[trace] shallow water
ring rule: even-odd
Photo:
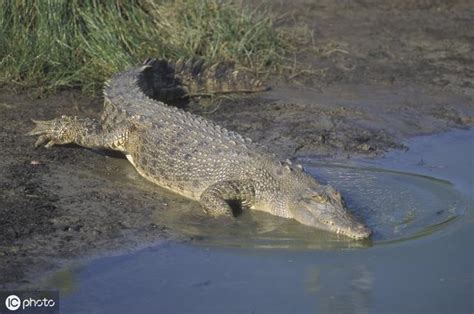
[[[353,241],[344,237],[308,228],[291,221],[257,213],[245,213],[233,224],[224,226],[202,215],[193,202],[184,202],[179,210],[173,209],[157,212],[155,221],[170,225],[172,230],[184,237],[192,237],[197,240],[188,244],[170,243],[119,256],[103,258],[62,270],[47,280],[42,287],[61,289],[61,306],[64,313],[144,313],[148,312],[285,313],[294,312],[389,313],[473,313],[474,253],[471,246],[474,235],[473,175],[474,131],[470,130],[416,138],[406,143],[411,149],[407,152],[394,152],[379,160],[348,161],[344,163],[325,163],[308,158],[301,160],[308,171],[322,181],[330,183],[342,191],[351,209],[375,231],[371,241]]]

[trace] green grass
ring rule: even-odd
[[[148,57],[174,59],[201,56],[209,62],[230,61],[257,73],[274,71],[281,66],[290,47],[288,37],[275,28],[273,16],[261,9],[253,9],[227,1],[211,0],[187,0],[165,1],[138,0],[134,1],[108,0],[2,0],[0,4],[0,84],[29,87],[38,87],[48,90],[71,87],[80,87],[89,91],[96,91],[101,88],[103,81],[113,73],[139,63]]]

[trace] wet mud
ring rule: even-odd
[[[318,75],[306,75],[269,80],[271,91],[260,94],[191,102],[186,109],[200,114],[267,146],[280,157],[314,156],[342,159],[358,156],[379,156],[390,149],[410,149],[402,144],[404,139],[417,135],[439,132],[454,128],[467,128],[474,123],[474,71],[473,36],[466,31],[474,18],[474,9],[461,1],[396,1],[391,5],[381,5],[368,1],[348,2],[321,2],[317,5],[300,1],[291,9],[297,21],[305,22],[314,30],[316,46],[321,50],[312,52],[303,49],[296,57],[314,69],[322,69]],[[33,149],[35,138],[24,136],[33,126],[31,119],[50,119],[63,114],[81,116],[98,117],[101,109],[101,98],[84,97],[79,91],[61,91],[55,95],[37,96],[34,91],[16,92],[3,88],[0,92],[0,287],[16,287],[29,284],[37,277],[73,258],[136,247],[179,236],[165,225],[155,225],[153,217],[175,206],[197,206],[147,182],[137,174],[129,163],[120,156],[97,152],[73,146]],[[274,11],[283,10],[278,1],[274,3]]]

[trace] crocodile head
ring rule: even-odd
[[[317,228],[345,235],[354,239],[361,239],[368,238],[371,234],[371,230],[363,224],[358,221],[348,210],[339,192],[330,186],[320,185],[321,186],[307,188],[301,192],[295,194],[296,199],[289,205],[289,211],[294,219],[303,224]]]
[[[332,187],[328,185],[323,185],[319,183],[310,175],[305,172],[300,165],[295,167],[289,163],[279,167],[274,167],[275,171],[274,175],[280,183],[278,187],[266,195],[264,203],[263,210],[279,216],[295,219],[302,224],[340,234],[359,240],[370,237],[372,233],[370,229],[356,219],[347,208],[341,194]]]

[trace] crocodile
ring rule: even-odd
[[[205,212],[211,216],[230,221],[243,210],[252,209],[295,220],[302,224],[344,235],[358,240],[370,237],[371,231],[366,225],[358,221],[347,208],[341,194],[329,185],[321,184],[300,165],[293,164],[289,160],[281,161],[265,147],[202,117],[163,102],[175,98],[190,97],[194,95],[233,92],[250,92],[266,90],[261,81],[250,79],[245,74],[226,65],[207,66],[200,60],[193,60],[172,62],[164,60],[148,59],[141,65],[116,74],[104,84],[104,112],[99,120],[67,116],[45,121],[33,120],[35,127],[28,135],[39,136],[34,147],[59,145],[73,143],[87,148],[113,150],[123,153],[140,175],[158,185],[200,203]]]

